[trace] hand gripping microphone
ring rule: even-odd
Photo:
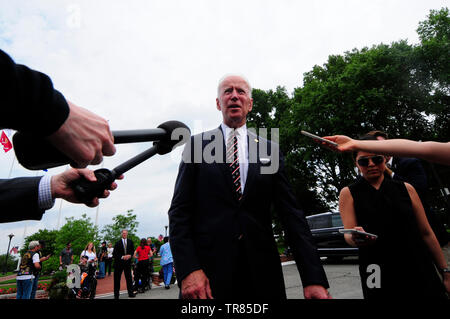
[[[185,144],[188,140],[190,136],[190,130],[186,125],[178,121],[169,121],[161,124],[157,129],[145,130],[141,130],[119,131],[113,132],[115,144],[137,142],[154,141],[153,146],[111,170],[105,169],[100,169],[93,171],[98,181],[92,182],[83,177],[74,181],[70,185],[74,191],[75,195],[79,201],[87,204],[91,203],[94,198],[102,196],[103,192],[107,189],[115,179],[127,171],[153,156],[156,154],[164,155],[170,152],[176,147]],[[19,152],[15,152],[20,154],[22,159],[21,164],[24,160],[29,166],[25,168],[33,167],[33,169],[39,169],[43,167],[51,167],[68,164],[70,160],[61,153],[52,152],[56,157],[40,158],[37,160],[25,160],[24,155],[31,156],[25,148],[30,142],[23,136],[19,135],[15,142],[19,141]],[[13,138],[14,139],[19,133],[16,133]]]
[[[103,193],[111,184],[115,179],[127,171],[153,156],[156,154],[164,155],[170,152],[176,147],[185,144],[188,140],[190,136],[190,129],[184,124],[177,121],[168,121],[158,126],[158,128],[163,130],[167,133],[158,141],[154,142],[153,146],[147,150],[139,154],[111,170],[105,169],[99,169],[93,172],[98,180],[94,182],[89,181],[83,177],[71,183],[71,186],[78,200],[86,204],[90,203],[96,197],[100,197]]]

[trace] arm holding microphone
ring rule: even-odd
[[[58,91],[54,89],[51,79],[47,75],[16,63],[4,52],[0,50],[0,95],[2,102],[2,115],[0,119],[0,128],[8,128],[40,138],[46,138],[49,142],[72,160],[75,167],[85,167],[90,164],[99,164],[102,160],[103,155],[110,156],[115,153],[113,138],[106,120],[93,113],[70,102]]]
[[[84,167],[90,164],[97,164],[101,162],[103,155],[110,156],[115,153],[113,138],[106,120],[66,100],[62,94],[54,89],[52,82],[48,76],[40,72],[32,70],[23,65],[17,64],[4,52],[0,50],[0,92],[2,116],[0,118],[0,128],[10,128],[35,137],[37,141],[47,141],[70,158],[74,167]],[[39,194],[43,188],[43,177],[24,177],[5,180],[0,180],[0,222],[6,222],[30,219],[40,220],[45,210],[39,207]],[[64,184],[61,179],[63,175],[66,182],[76,175],[73,171],[62,173],[56,185],[56,189]],[[64,192],[55,192],[55,196],[69,196]],[[98,200],[88,203],[92,205],[98,204]],[[77,172],[84,176],[84,172]]]
[[[13,222],[24,220],[40,220],[45,212],[53,207],[56,198],[61,198],[69,202],[76,203],[81,203],[76,197],[73,190],[70,186],[72,182],[82,177],[90,181],[95,182],[96,178],[92,170],[86,169],[74,169],[72,168],[54,176],[47,175],[36,177],[23,177],[8,179],[0,179],[0,206],[1,210],[0,219],[0,223]],[[113,182],[97,197],[86,203],[87,206],[94,207],[99,204],[99,198],[107,198],[112,190],[117,189],[117,184]],[[122,174],[118,179],[124,179]]]

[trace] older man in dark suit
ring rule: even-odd
[[[127,238],[128,234],[128,231],[124,229],[121,234],[122,234],[122,238],[115,244],[113,252],[114,264],[114,298],[119,300],[120,284],[122,272],[124,273],[126,280],[128,293],[129,297],[135,297],[132,287],[132,280],[131,269],[132,257],[135,251],[133,241]]]
[[[216,102],[217,109],[222,112],[223,122],[219,128],[193,137],[186,147],[179,170],[169,214],[171,244],[175,267],[183,298],[231,298],[246,299],[263,298],[267,299],[286,298],[284,283],[280,260],[272,230],[271,206],[274,206],[284,226],[302,280],[305,298],[328,298],[328,283],[303,212],[299,209],[284,172],[284,162],[275,143],[257,136],[246,127],[246,116],[252,109],[251,87],[243,77],[231,75],[220,80]]]

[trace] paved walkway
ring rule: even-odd
[[[96,298],[99,298],[114,294],[114,273],[112,272],[110,276],[106,275],[106,277],[102,279],[98,279],[97,281]],[[126,280],[124,274],[122,273],[120,285],[120,294],[126,294],[128,293],[126,284]],[[153,282],[152,287],[152,288],[157,287],[159,286]]]

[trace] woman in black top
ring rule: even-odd
[[[384,156],[362,151],[354,153],[356,164],[362,175],[356,182],[342,189],[340,196],[339,206],[344,228],[360,230],[377,235],[377,238],[352,234],[345,234],[345,240],[351,245],[359,248],[359,267],[364,298],[368,299],[379,298],[446,298],[446,291],[450,292],[450,273],[442,271],[444,286],[434,266],[441,270],[447,269],[447,263],[436,238],[428,223],[424,210],[416,191],[410,184],[393,180],[390,176],[383,174],[386,168]]]

